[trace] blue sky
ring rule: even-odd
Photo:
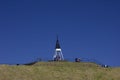
[[[10,64],[23,63],[34,61],[36,58],[51,59],[54,54],[54,51],[56,39],[56,35],[58,34],[59,36],[60,42],[63,52],[65,58],[68,59],[73,59],[77,57],[84,58],[95,59],[103,63],[103,64],[107,64],[111,66],[120,66],[120,12],[120,1],[118,0],[0,0],[0,63],[6,63]]]

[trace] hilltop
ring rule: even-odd
[[[119,80],[120,78],[120,68],[104,68],[96,64],[92,63],[86,63],[80,62],[82,63],[68,62],[39,62],[33,65],[28,66],[24,65],[18,65],[20,66],[15,65],[9,66],[11,65],[0,65],[0,80]]]

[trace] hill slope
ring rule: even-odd
[[[37,63],[31,66],[26,66],[24,65],[16,66],[0,65],[0,80],[120,80],[120,68],[103,68],[93,63],[80,63],[64,62],[41,62]]]

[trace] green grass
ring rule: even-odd
[[[0,80],[120,80],[120,68],[103,68],[93,63],[81,63],[65,62],[40,62],[38,63],[37,63],[31,66],[27,66],[23,65],[17,66],[1,65],[0,66]]]

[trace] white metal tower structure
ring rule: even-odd
[[[53,57],[53,60],[56,61],[63,61],[64,59],[61,48],[59,42],[58,37],[57,35],[57,39],[55,49],[55,53]]]

